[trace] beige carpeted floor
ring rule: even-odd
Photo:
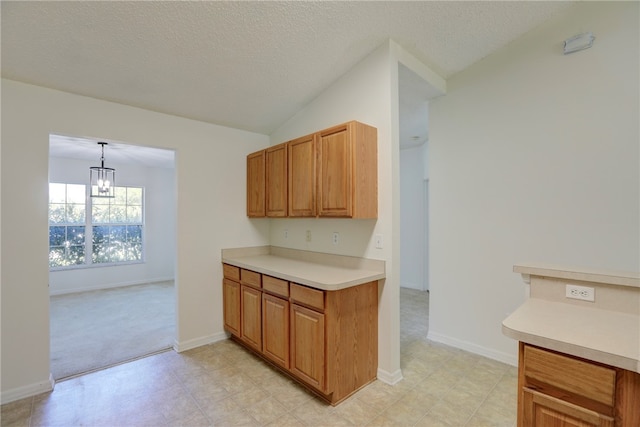
[[[50,298],[51,338],[51,370],[53,377],[57,380],[110,366],[163,350],[172,347],[175,337],[175,303],[174,282],[171,281],[55,296]]]

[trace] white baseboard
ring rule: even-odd
[[[466,341],[461,340],[442,334],[430,330],[427,335],[427,339],[444,344],[470,352],[476,354],[514,366],[518,366],[518,359],[517,355],[510,354],[485,347]]]
[[[401,381],[403,378],[401,370],[399,369],[392,373],[378,368],[377,373],[377,379],[385,383],[390,385],[394,385]]]
[[[175,351],[179,353],[185,351],[205,345],[206,345],[221,341],[228,339],[228,335],[224,332],[220,332],[209,336],[202,337],[181,342],[175,341],[173,347]]]
[[[49,381],[43,381],[9,390],[1,392],[0,403],[5,404],[25,398],[34,396],[43,393],[52,391],[54,388],[55,382],[51,373],[48,380]]]
[[[161,282],[169,281],[173,281],[176,279],[172,276],[164,277],[122,282],[107,284],[89,286],[85,286],[76,288],[72,288],[56,290],[50,290],[50,295],[52,296],[68,294],[89,291],[101,290],[115,288]]]

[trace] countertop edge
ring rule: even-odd
[[[250,257],[240,257],[236,258],[222,256],[222,262],[228,264],[241,268],[248,269],[263,274],[326,291],[336,291],[383,279],[386,277],[385,273],[376,271],[366,270],[351,269],[351,271],[357,271],[356,277],[351,277],[343,281],[337,282],[321,282],[313,279],[292,274],[278,270],[274,270],[269,268],[244,261],[241,259]],[[325,265],[306,261],[296,260],[290,260],[299,263],[304,263],[321,268],[330,268]],[[289,258],[272,255],[268,255],[280,259],[288,260]]]
[[[592,282],[622,286],[640,288],[640,272],[614,271],[607,270],[587,269],[575,267],[566,267],[548,264],[520,263],[513,266],[513,271],[517,273],[537,276],[552,277],[562,279],[567,279]]]
[[[626,355],[614,353],[614,348],[597,349],[588,346],[557,339],[563,333],[557,334],[557,330],[552,331],[540,330],[536,332],[525,330],[527,329],[521,326],[529,321],[523,322],[523,318],[518,311],[526,306],[524,317],[530,316],[541,306],[528,304],[529,300],[502,322],[502,331],[504,335],[515,340],[567,354],[635,372],[640,373],[640,347],[637,355],[629,354]],[[544,301],[538,300],[536,304],[544,303]]]
[[[515,340],[523,342],[532,345],[593,361],[635,372],[640,373],[640,362],[633,359],[581,346],[560,341],[554,339],[512,329],[502,323],[502,330],[503,334]]]

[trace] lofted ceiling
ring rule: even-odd
[[[437,1],[205,1],[201,2],[109,1],[2,1],[1,6],[1,74],[6,78],[197,120],[265,134],[271,133],[378,46],[391,38],[444,78],[452,76],[569,7],[572,2],[556,1],[475,2]],[[422,90],[411,74],[400,70],[401,86],[402,139],[426,140],[426,123],[414,123],[422,117],[422,113],[411,114],[423,106]]]

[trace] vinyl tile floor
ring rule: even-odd
[[[516,426],[516,403],[517,371],[515,367],[427,340],[428,320],[428,292],[401,289],[401,366],[404,379],[394,386],[376,380],[335,407],[327,405],[235,343],[227,340],[181,353],[169,351],[57,383],[54,391],[2,405],[1,426],[271,426]]]

